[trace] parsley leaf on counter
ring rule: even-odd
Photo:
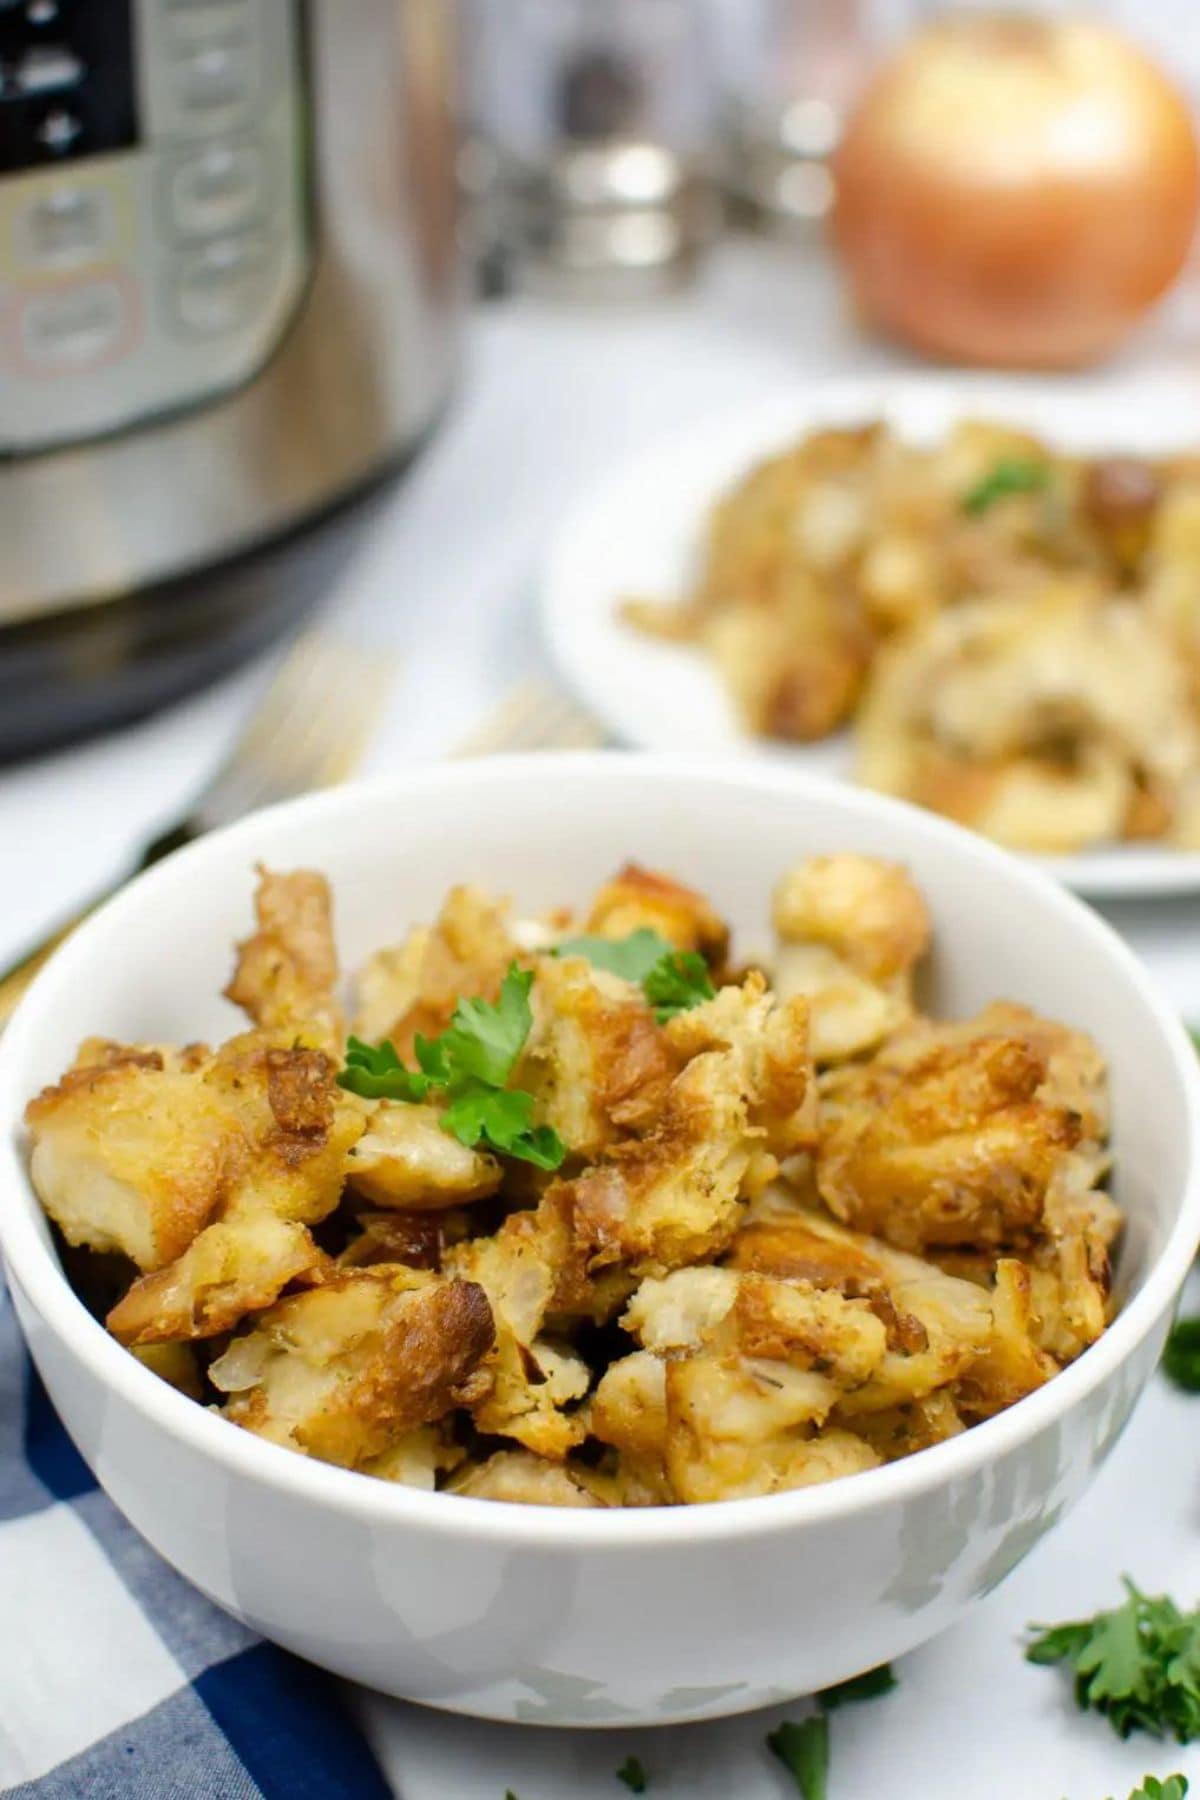
[[[884,1664],[819,1692],[816,1696],[822,1712],[799,1723],[784,1721],[766,1740],[774,1755],[788,1767],[804,1800],[826,1800],[829,1762],[829,1730],[827,1713],[845,1705],[881,1696],[899,1685],[889,1663]]]
[[[1170,1598],[1146,1596],[1126,1579],[1127,1599],[1123,1605],[1089,1620],[1066,1623],[1053,1628],[1033,1627],[1039,1634],[1025,1651],[1029,1661],[1044,1665],[1066,1663],[1073,1672],[1076,1704],[1102,1712],[1123,1739],[1137,1729],[1187,1742],[1200,1735],[1200,1612],[1182,1613]]]
[[[345,1066],[336,1079],[343,1088],[368,1098],[389,1098],[410,1102],[423,1101],[435,1090],[446,1097],[441,1127],[468,1147],[481,1146],[547,1170],[558,1168],[566,1151],[552,1128],[532,1126],[533,1095],[505,1087],[533,1024],[528,997],[534,975],[513,965],[505,976],[498,1001],[459,999],[448,1029],[433,1041],[417,1035],[414,1046],[420,1072],[406,1069],[390,1042],[372,1048],[353,1037],[348,1042]]]
[[[1129,1800],[1184,1800],[1189,1790],[1189,1783],[1187,1778],[1181,1774],[1174,1774],[1161,1780],[1149,1775],[1143,1778],[1142,1784],[1130,1794]]]
[[[633,1793],[642,1794],[647,1790],[648,1778],[644,1767],[636,1756],[629,1755],[615,1773],[617,1778]]]
[[[1016,457],[1002,457],[993,466],[990,471],[965,494],[962,501],[963,510],[970,516],[979,516],[999,500],[1010,496],[1040,491],[1048,485],[1050,472],[1047,464],[1032,459]]]
[[[898,1686],[898,1682],[889,1664],[885,1663],[848,1680],[821,1691],[817,1696],[819,1702],[826,1711],[834,1710],[843,1705],[882,1696]]]
[[[1169,1333],[1162,1360],[1163,1371],[1176,1386],[1190,1393],[1200,1392],[1200,1317],[1179,1318]]]
[[[659,1024],[713,997],[715,992],[707,966],[698,952],[678,950],[650,928],[640,928],[621,940],[589,935],[567,940],[555,947],[554,955],[582,956],[596,967],[641,985],[647,1001],[654,1007]]]
[[[767,1746],[792,1775],[802,1800],[828,1800],[827,1783],[829,1756],[829,1730],[827,1717],[815,1714],[799,1723],[786,1720],[766,1737]]]

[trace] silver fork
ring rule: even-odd
[[[141,872],[174,850],[261,807],[345,780],[360,760],[395,674],[394,663],[377,651],[367,655],[318,631],[301,638],[280,668],[243,731],[186,816],[146,845],[133,872]],[[509,751],[595,747],[606,741],[604,731],[589,715],[547,683],[535,677],[518,685],[451,754],[461,758]],[[24,955],[0,977],[0,1032],[38,972],[62,941],[121,883],[116,884]]]
[[[455,758],[479,756],[509,751],[594,748],[603,745],[607,736],[602,726],[582,708],[540,677],[532,677],[519,684],[451,753]]]
[[[361,757],[395,674],[395,664],[375,650],[367,654],[316,630],[301,638],[281,665],[236,742],[185,817],[145,846],[132,873],[141,871],[211,829],[233,822],[250,811],[346,779]],[[0,975],[0,1031],[26,990],[55,949],[107,896],[107,892],[77,913]]]

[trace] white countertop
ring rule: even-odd
[[[380,770],[447,751],[516,680],[539,666],[532,579],[539,547],[564,504],[580,486],[652,437],[804,377],[902,367],[897,358],[861,340],[843,316],[825,267],[793,249],[725,248],[700,287],[676,298],[621,311],[555,308],[529,299],[486,308],[475,317],[460,394],[434,447],[373,517],[329,614],[349,637],[393,647],[402,663],[393,705],[372,747],[367,767]],[[1015,1637],[1029,1618],[1059,1619],[1115,1602],[1121,1570],[1190,1604],[1200,1592],[1200,1403],[1168,1394],[1160,1382],[1080,1510],[961,1628],[904,1661],[897,1695],[835,1715],[832,1800],[927,1800],[933,1793],[961,1800],[1121,1800],[1143,1772],[1200,1774],[1200,1753],[1142,1739],[1122,1746],[1101,1721],[1073,1714],[1057,1675],[1023,1665]],[[270,659],[203,696],[110,737],[0,773],[0,964],[126,866],[147,837],[184,812],[263,681]],[[564,1734],[440,1722],[436,1715],[371,1700],[370,1725],[406,1800],[502,1800],[507,1786],[523,1800],[623,1795],[612,1773],[631,1747],[658,1776],[650,1795],[769,1800],[789,1792],[783,1771],[760,1752],[773,1717],[649,1734],[644,1746],[627,1734]],[[1200,898],[1105,908],[1182,1012],[1200,1020]],[[1174,358],[1195,342],[1193,323],[1179,306],[1098,382],[1170,378]]]

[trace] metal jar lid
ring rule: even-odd
[[[719,208],[715,186],[708,173],[664,145],[633,139],[561,143],[543,165],[515,167],[513,174],[514,216],[524,274],[530,285],[580,297],[637,297],[674,287],[692,272],[697,256],[719,229]]]
[[[728,186],[755,222],[767,228],[803,233],[821,226],[832,205],[834,186],[830,163],[840,135],[842,117],[827,98],[799,96],[778,104],[745,104],[731,111],[728,130]]]

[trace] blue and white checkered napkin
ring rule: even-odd
[[[253,1635],[205,1600],[148,1548],[102,1493],[59,1422],[23,1347],[10,1300],[0,1280],[0,1794],[15,1800],[390,1800],[392,1791],[346,1711],[334,1680]]]

